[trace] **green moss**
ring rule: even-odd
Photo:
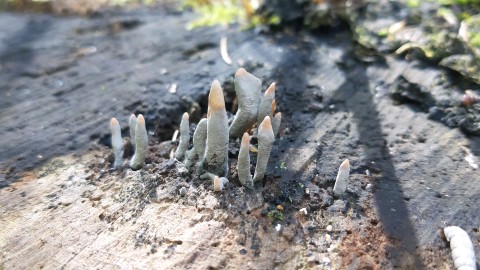
[[[277,210],[272,210],[266,215],[270,218],[274,220],[282,221],[284,218],[283,213],[282,213]]]
[[[383,28],[381,29],[376,32],[377,36],[382,37],[387,37],[389,33],[389,29],[387,28]]]
[[[267,23],[270,25],[277,25],[281,23],[281,17],[277,15],[273,15],[271,16],[267,19]]]
[[[407,0],[407,6],[411,8],[416,8],[420,6],[420,0]]]
[[[236,1],[232,0],[230,1],[212,1],[208,3],[200,3],[200,1],[187,1],[185,6],[190,7],[197,13],[199,14],[199,18],[191,22],[187,26],[187,28],[191,29],[204,26],[223,25],[228,25],[237,22],[246,20],[246,13],[245,9],[241,8]]]
[[[468,45],[471,47],[476,48],[480,48],[480,32],[479,34],[480,28],[480,15],[476,15],[469,18],[464,21],[466,23],[468,31],[467,35],[468,39]]]
[[[376,43],[372,36],[366,28],[360,25],[357,25],[354,30],[356,37],[357,42],[363,46],[369,48],[375,48],[375,45]]]
[[[479,1],[477,0],[435,0],[439,3],[443,5],[478,5],[479,3]]]
[[[474,47],[480,48],[480,34],[478,33],[472,33],[471,37],[469,39],[470,44]]]
[[[190,8],[199,15],[199,18],[189,23],[187,26],[190,29],[198,27],[218,25],[227,25],[235,23],[240,23],[245,28],[252,28],[261,25],[277,25],[281,23],[281,18],[278,14],[264,15],[256,13],[254,8],[250,5],[249,1],[231,0],[183,0],[183,4],[181,5],[181,9]]]

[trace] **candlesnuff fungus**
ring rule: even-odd
[[[206,144],[207,130],[207,121],[206,117],[199,122],[193,136],[193,148],[189,150],[186,152],[186,156],[185,165],[187,169],[189,169],[194,165],[195,161],[195,157],[197,156],[202,160],[205,153]]]
[[[119,123],[117,119],[116,118],[112,118],[110,122],[111,138],[111,142],[113,150],[114,156],[114,163],[113,167],[118,168],[122,166],[123,164],[124,145],[123,142],[121,135],[121,131]]]
[[[175,157],[178,161],[179,160],[183,159],[184,156],[189,144],[190,139],[189,126],[189,113],[185,112],[182,117],[182,119],[180,125],[180,141],[175,153]]]
[[[228,179],[224,177],[219,177],[215,175],[213,181],[213,185],[215,193],[216,192],[221,191],[223,190],[225,185],[229,183]]]
[[[186,168],[190,170],[190,168],[194,165],[195,161],[196,152],[194,147],[191,149],[186,151],[185,166]]]
[[[334,195],[339,196],[341,196],[346,190],[348,182],[350,170],[350,166],[348,158],[342,162],[342,163],[339,168],[335,184],[333,190]]]
[[[274,132],[275,138],[278,134],[280,129],[281,122],[281,118],[282,116],[281,112],[277,112],[279,113],[276,113],[272,121],[272,127]]]
[[[215,176],[213,180],[213,185],[215,193],[216,192],[221,191],[223,188],[223,186],[222,186],[218,176]]]
[[[230,136],[236,138],[240,137],[243,133],[254,125],[257,120],[258,109],[261,99],[261,80],[249,73],[245,69],[241,68],[235,73],[235,90],[238,101],[238,110],[230,127],[229,132]]]
[[[244,133],[243,137],[242,138],[241,144],[238,156],[237,166],[238,178],[242,185],[248,188],[253,188],[253,181],[252,176],[250,172],[250,156],[249,152],[250,146],[250,137],[248,133]]]
[[[260,103],[257,118],[257,123],[260,124],[266,116],[270,116],[271,113],[273,108],[271,107],[274,105],[275,93],[275,83],[272,83],[265,92],[263,98]]]
[[[454,263],[455,268],[458,270],[476,270],[476,264],[475,253],[473,245],[468,235],[464,230],[457,226],[450,226],[444,228],[444,232],[446,239],[450,242],[450,246],[452,251],[452,256]]]
[[[132,146],[135,146],[135,131],[137,123],[137,119],[135,115],[133,114],[132,114],[129,119],[129,130],[131,141]]]
[[[204,118],[200,120],[201,121],[197,124],[197,128],[195,130],[193,137],[193,143],[195,151],[197,155],[200,159],[202,159],[205,153],[206,144],[207,136],[207,127],[208,119]]]
[[[201,163],[203,169],[208,172],[221,176],[228,176],[228,145],[229,141],[228,126],[228,120],[225,105],[223,91],[218,80],[215,80],[212,84],[209,95],[208,105],[207,140],[205,153]]]
[[[262,97],[261,90],[261,81],[241,68],[235,73],[235,90],[238,96],[239,108],[229,129],[223,92],[220,84],[216,79],[212,84],[209,94],[207,116],[199,122],[193,136],[193,148],[186,151],[185,166],[189,169],[194,165],[197,155],[200,161],[196,171],[201,179],[207,179],[214,181],[216,176],[225,183],[229,171],[228,158],[229,137],[236,137],[237,133],[242,134],[254,126],[259,119],[263,120],[259,125],[257,135],[258,140],[257,161],[254,177],[250,172],[250,137],[247,132],[243,135],[238,158],[237,169],[241,184],[249,188],[253,188],[253,182],[263,180],[275,137],[274,128],[278,134],[281,120],[281,113],[277,113],[272,120],[275,110],[275,83],[271,84]],[[181,137],[188,133],[188,127],[181,127]],[[185,140],[190,139],[185,136]]]
[[[146,156],[148,148],[148,137],[145,125],[145,120],[143,115],[139,114],[136,125],[135,130],[135,153],[130,162],[130,167],[135,170],[139,169],[143,166]]]
[[[255,172],[253,179],[255,181],[259,181],[263,179],[265,173],[273,143],[275,138],[274,135],[270,118],[269,116],[266,116],[260,125],[258,129],[258,136],[257,134],[258,142],[258,151],[257,162]]]

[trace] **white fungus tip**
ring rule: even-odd
[[[340,166],[340,169],[342,170],[346,170],[348,169],[349,171],[350,167],[349,160],[347,159],[345,160],[344,160]]]
[[[243,135],[241,143],[242,146],[248,146],[248,145],[250,141],[250,137],[248,133],[246,131]]]
[[[267,89],[264,94],[265,98],[267,96],[274,96],[276,88],[276,85],[274,81]]]
[[[112,118],[110,122],[110,126],[113,127],[119,126],[119,123],[117,119],[116,118]]]
[[[220,180],[218,176],[215,176],[213,180],[214,190],[216,192],[221,191],[222,187],[221,186]]]
[[[214,111],[222,110],[225,109],[225,105],[223,91],[221,87],[220,83],[218,80],[214,80],[214,81],[211,86],[209,97],[209,110],[208,114],[210,114]]]
[[[259,130],[259,132],[263,132],[261,131],[272,129],[272,125],[271,120],[269,116],[266,116],[260,125]]]
[[[235,74],[235,77],[242,76],[246,75],[247,74],[249,73],[243,68],[239,68]]]
[[[189,115],[186,111],[182,116],[182,120],[189,120]]]
[[[139,114],[138,118],[137,119],[137,126],[140,126],[145,124],[145,120],[142,114]]]
[[[346,190],[348,183],[350,171],[350,167],[349,160],[347,159],[342,162],[342,163],[339,168],[338,171],[335,183],[333,190],[334,195],[339,196],[341,196]]]
[[[136,114],[131,114],[129,121],[132,121],[137,119],[135,115]]]

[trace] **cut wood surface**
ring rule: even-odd
[[[444,69],[411,62],[390,56],[364,61],[356,55],[349,30],[339,27],[321,34],[280,32],[272,34],[261,34],[232,27],[212,27],[187,31],[185,25],[195,15],[159,7],[99,13],[89,18],[7,13],[0,14],[0,248],[0,269],[223,269],[325,268],[418,269],[452,269],[449,247],[439,232],[444,226],[461,226],[472,238],[477,260],[480,256],[479,176],[480,138],[465,136],[460,130],[447,127],[415,102],[396,106],[389,95],[394,86],[414,84],[428,89],[434,104],[461,99],[464,92],[453,90],[438,81],[445,76]],[[272,151],[265,178],[252,192],[242,188],[234,169],[236,153],[230,153],[232,169],[226,190],[213,194],[211,183],[198,180],[181,165],[167,159],[173,146],[170,140],[184,112],[189,112],[192,124],[206,115],[208,89],[215,78],[222,83],[228,113],[234,102],[233,76],[240,65],[265,82],[276,82],[276,109],[282,112],[282,125]],[[109,127],[110,118],[117,117],[124,137],[128,138],[128,119],[132,113],[145,115],[150,145],[145,167],[138,171],[128,169],[112,170]],[[332,189],[339,164],[348,158],[351,166],[347,191],[338,199],[333,197]],[[222,36],[228,37],[228,51],[233,63],[229,66],[221,59],[219,43]],[[178,194],[181,187],[188,189],[185,197]],[[126,148],[125,163],[132,153]],[[169,91],[175,83],[177,91]]]

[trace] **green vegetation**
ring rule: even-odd
[[[445,6],[458,5],[463,5],[478,6],[480,5],[480,1],[476,0],[429,0],[429,2],[436,2],[440,4]],[[422,1],[420,0],[407,0],[406,2],[407,6],[411,8],[415,8],[419,7]]]
[[[439,3],[443,5],[477,5],[477,7],[480,3],[478,0],[435,0]]]
[[[420,0],[407,0],[407,6],[411,8],[416,8],[420,6]]]
[[[477,16],[472,16],[466,19],[465,22],[468,28],[468,34],[467,32],[468,38],[468,45],[475,48],[480,48],[480,32],[479,34],[480,26],[480,15],[475,15]]]
[[[239,2],[234,0],[224,1],[213,1],[191,0],[186,0],[182,7],[192,8],[195,12],[199,14],[199,18],[189,23],[187,27],[190,29],[202,26],[224,25],[228,25],[237,22],[241,22],[245,21],[247,17],[247,10],[237,3]]]
[[[276,210],[272,210],[266,215],[270,218],[274,220],[282,221],[284,218],[283,213],[282,213],[279,211],[275,209]]]
[[[251,28],[262,24],[269,25],[276,25],[281,22],[281,18],[277,15],[273,15],[266,17],[256,14],[256,7],[252,6],[251,2],[247,0],[184,0],[181,9],[190,8],[199,15],[199,18],[191,22],[187,26],[187,28],[192,29],[198,27],[220,25],[228,25],[236,23],[240,24],[245,28]]]

